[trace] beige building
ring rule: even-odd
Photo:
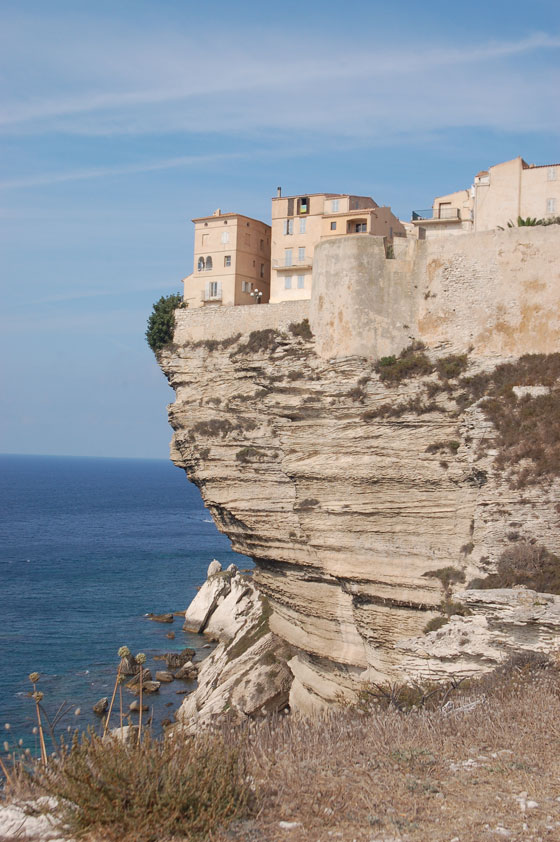
[[[219,209],[211,216],[192,219],[195,226],[194,239],[194,264],[193,273],[184,279],[184,299],[190,308],[219,304],[230,305],[245,305],[269,302],[270,292],[270,263],[271,231],[270,226],[258,220],[236,213],[222,213]]]
[[[431,209],[412,212],[412,224],[427,237],[437,236],[443,234],[490,230],[499,227],[506,227],[509,221],[516,223],[518,217],[544,219],[560,215],[560,164],[536,166],[525,161],[519,157],[491,167],[478,173],[471,188],[435,198]]]
[[[391,240],[396,236],[407,236],[404,227],[389,207],[380,207],[369,197],[329,193],[282,197],[279,188],[277,196],[272,199],[272,217],[271,274],[270,303],[289,300],[309,299],[311,295],[312,272],[314,248],[323,239],[349,234],[362,233],[384,236]]]

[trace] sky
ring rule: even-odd
[[[560,163],[560,4],[558,0],[452,3],[447,0],[353,3],[284,0],[280,3],[220,0],[0,0],[0,394],[0,452],[167,458],[170,434],[165,406],[174,398],[144,339],[146,322],[155,299],[180,289],[180,280],[192,271],[193,217],[210,214],[218,207],[270,221],[270,199],[280,184],[285,195],[326,191],[369,195],[407,220],[413,208],[429,208],[434,196],[470,186],[477,171],[519,155],[536,164]]]

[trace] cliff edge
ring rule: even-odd
[[[560,320],[560,228],[552,227],[398,243],[395,259],[387,260],[382,238],[351,236],[317,246],[311,302],[177,311],[174,343],[159,354],[159,362],[177,396],[168,414],[174,433],[170,457],[195,482],[218,527],[230,537],[234,549],[255,559],[255,585],[270,607],[269,631],[290,646],[291,706],[307,712],[356,694],[364,681],[403,681],[486,671],[518,649],[550,650],[556,646],[560,598],[534,589],[480,588],[512,548],[529,555],[536,546],[551,557],[560,552],[559,500]]]

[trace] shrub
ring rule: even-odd
[[[560,558],[549,552],[543,545],[534,545],[524,542],[519,542],[514,546],[507,548],[499,558],[496,572],[483,579],[477,579],[470,583],[471,587],[484,589],[495,588],[510,588],[516,585],[524,585],[538,592],[560,594]]]
[[[70,746],[63,745],[47,767],[37,768],[37,782],[44,793],[53,799],[55,813],[72,835],[81,836],[86,833],[113,842],[150,842],[176,834],[181,837],[207,839],[219,826],[248,811],[250,793],[244,764],[235,748],[218,734],[203,734],[193,740],[177,739],[153,740],[147,736],[141,744],[132,744],[113,738],[105,739],[89,734],[75,739]]]
[[[460,384],[465,391],[456,398],[460,408],[482,399],[480,406],[486,416],[493,424],[496,429],[495,445],[498,451],[495,461],[496,468],[509,470],[510,483],[518,488],[533,485],[560,474],[560,373],[560,353],[523,355],[516,363],[502,364],[492,371],[461,379]],[[513,386],[527,386],[542,385],[551,388],[550,394],[516,397]]]
[[[396,357],[393,355],[380,358],[375,365],[375,370],[379,375],[380,379],[387,384],[398,383],[411,377],[431,374],[435,368],[424,352],[424,343],[414,341]]]
[[[306,318],[299,323],[290,323],[289,328],[290,332],[295,336],[299,337],[306,340],[310,340],[313,339],[313,334],[310,327],[309,320]]]
[[[254,447],[251,446],[243,448],[236,453],[236,460],[243,463],[247,463],[255,459],[263,458],[265,454],[261,451],[258,450]]]
[[[232,358],[238,355],[249,354],[254,354],[266,351],[274,351],[278,346],[279,331],[271,328],[261,330],[253,331],[249,334],[247,342],[239,346],[235,351],[230,354]]]
[[[449,618],[445,616],[441,615],[435,617],[428,621],[423,630],[426,634],[433,631],[436,631],[449,622]]]
[[[444,380],[457,378],[464,372],[468,364],[467,354],[463,354],[461,355],[451,355],[441,358],[436,361],[436,370],[440,378]]]
[[[241,337],[241,332],[221,340],[211,339],[201,340],[191,343],[192,348],[196,348],[202,347],[211,352],[220,349],[225,350],[238,342]]]
[[[153,306],[153,311],[148,320],[146,334],[146,339],[151,350],[155,353],[171,343],[175,325],[175,310],[184,307],[183,297],[179,292],[166,297],[162,296]]]
[[[375,409],[369,410],[362,414],[362,420],[366,422],[378,418],[382,418],[399,417],[407,412],[412,414],[421,415],[441,411],[437,404],[433,402],[426,403],[419,395],[406,401],[398,403],[388,403],[382,404]]]
[[[453,440],[449,440],[445,441],[435,442],[426,447],[426,452],[432,454],[443,452],[447,451],[453,454],[456,454],[460,446],[460,442]]]
[[[219,435],[223,438],[224,437],[235,429],[231,422],[227,419],[223,418],[214,418],[207,421],[201,421],[192,426],[192,433],[214,438]]]
[[[302,500],[299,504],[294,507],[296,511],[305,511],[314,508],[319,505],[319,500],[312,498],[307,498]]]
[[[465,582],[465,575],[463,571],[451,566],[444,567],[428,571],[421,575],[425,577],[435,578],[439,579],[445,590],[448,591],[452,584]]]

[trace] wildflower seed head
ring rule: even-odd
[[[37,683],[40,679],[40,674],[37,672],[33,672],[29,675],[29,679],[33,684]]]
[[[129,656],[130,656],[130,652],[129,648],[125,645],[120,647],[117,654],[121,658],[125,658]]]
[[[143,653],[138,653],[135,659],[137,663],[141,665],[145,663],[146,661],[146,655]]]
[[[9,743],[6,741],[4,741],[3,746],[5,752],[8,752],[9,750]]]
[[[44,694],[40,691],[38,691],[33,694],[33,697],[38,704],[43,698],[43,696]]]
[[[18,746],[21,747],[23,746],[23,740],[21,737],[18,741]]]
[[[38,730],[37,726],[34,726],[32,730],[32,733],[37,736]]]
[[[11,726],[10,723],[5,723],[4,727],[6,730],[10,730]]]

